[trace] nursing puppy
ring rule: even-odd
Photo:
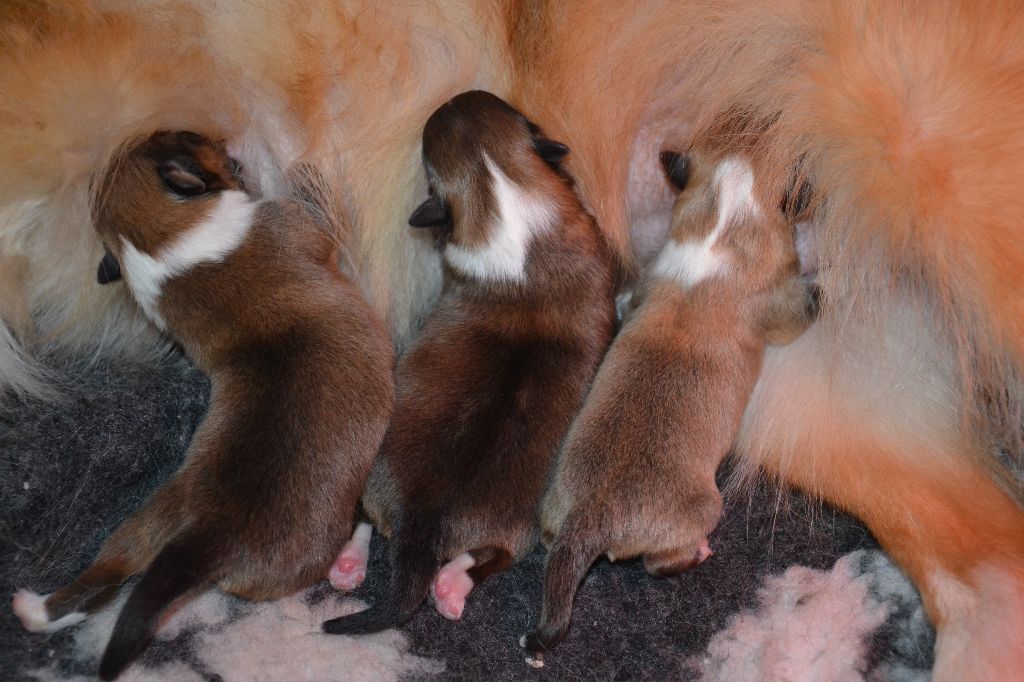
[[[210,409],[195,435],[181,470],[107,540],[94,564],[64,588],[44,598],[22,590],[15,598],[13,608],[30,631],[52,631],[81,620],[108,602],[128,577],[144,572],[121,612],[100,665],[101,678],[113,678],[143,650],[165,608],[178,598],[211,584],[247,599],[266,600],[288,594],[321,580],[350,531],[355,507],[386,426],[392,404],[392,349],[388,336],[357,289],[338,271],[335,240],[313,210],[296,201],[260,201],[247,193],[222,147],[191,133],[160,133],[124,152],[96,190],[95,223],[108,249],[97,274],[101,284],[123,278],[146,315],[180,344],[213,381]]]
[[[815,188],[808,216],[820,258],[821,310],[815,324],[789,346],[769,347],[737,437],[730,488],[766,476],[855,514],[917,587],[935,631],[935,681],[1024,679],[1024,361],[1024,162],[1024,87],[1024,7],[1014,0],[854,3],[838,0],[740,0],[729,2],[654,0],[638,13],[632,4],[581,0],[571,3],[527,3],[517,18],[520,77],[508,97],[543,121],[574,150],[571,166],[582,195],[611,242],[642,264],[663,233],[671,200],[655,180],[657,151],[703,139],[721,151],[738,149],[746,130],[781,194],[788,170],[799,164]],[[745,131],[715,138],[706,133],[739,113]]]
[[[677,201],[669,240],[647,273],[641,303],[618,336],[600,368],[584,407],[569,432],[541,513],[545,537],[554,539],[545,569],[543,609],[539,629],[519,641],[532,655],[531,664],[540,667],[543,653],[557,644],[568,629],[574,593],[590,565],[604,552],[613,560],[643,555],[646,570],[654,576],[674,575],[710,556],[707,536],[719,521],[723,503],[714,476],[736,436],[744,410],[760,370],[765,344],[785,344],[801,333],[812,320],[815,304],[810,288],[800,277],[792,227],[758,186],[750,161],[737,155],[720,159],[695,151],[686,159],[670,153],[662,156],[671,180],[680,189],[690,182]]]
[[[423,152],[432,194],[412,215],[410,225],[446,229],[444,293],[421,336],[398,364],[396,410],[362,501],[369,517],[390,540],[391,589],[384,600],[363,612],[324,623],[329,633],[371,633],[406,621],[432,589],[439,612],[449,618],[460,618],[466,596],[475,583],[507,567],[536,543],[536,511],[560,442],[581,402],[614,330],[613,265],[598,230],[557,165],[569,149],[539,136],[537,127],[497,97],[478,91],[461,94],[432,114],[424,129]]]

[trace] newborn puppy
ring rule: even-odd
[[[643,556],[646,569],[655,576],[676,574],[710,556],[707,536],[719,520],[722,504],[714,475],[736,436],[744,408],[759,374],[765,343],[784,344],[798,336],[812,320],[815,303],[809,287],[800,279],[792,229],[781,212],[766,209],[778,205],[760,194],[750,162],[737,156],[718,160],[696,151],[687,159],[671,153],[662,156],[672,182],[683,191],[676,203],[670,240],[646,274],[639,306],[617,337],[597,374],[586,403],[567,436],[541,515],[546,539],[554,538],[545,569],[543,609],[539,629],[519,641],[533,656],[530,664],[542,666],[542,653],[558,643],[568,627],[574,593],[590,565],[605,552],[611,560]]]
[[[148,318],[165,330],[212,379],[211,404],[193,439],[182,468],[106,541],[95,563],[66,587],[44,598],[22,590],[15,598],[14,608],[28,629],[49,632],[77,621],[109,602],[126,578],[144,572],[120,614],[100,666],[101,678],[112,679],[145,647],[163,610],[174,600],[210,584],[247,599],[266,600],[289,594],[321,580],[350,532],[357,502],[385,431],[393,402],[393,352],[389,337],[358,290],[338,269],[335,244],[318,211],[295,201],[259,201],[245,191],[224,148],[193,133],[160,133],[126,151],[99,185],[93,219],[109,251],[99,266],[100,282],[123,279]]]
[[[468,92],[439,107],[424,127],[423,150],[431,196],[411,215],[411,225],[446,230],[444,290],[438,305],[415,344],[398,363],[396,409],[363,499],[364,509],[377,528],[390,536],[391,587],[388,596],[368,610],[324,623],[326,633],[357,633],[377,631],[406,621],[432,589],[437,608],[446,618],[460,618],[468,591],[489,575],[505,569],[536,543],[537,511],[560,442],[579,407],[614,330],[613,263],[604,241],[557,164],[568,151],[564,145],[539,137],[538,128],[499,98],[484,92]]]

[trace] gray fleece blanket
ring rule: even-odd
[[[765,484],[727,502],[725,518],[711,539],[715,554],[706,563],[676,578],[651,579],[638,562],[597,563],[578,592],[571,633],[540,671],[528,667],[515,641],[538,617],[543,553],[539,548],[526,560],[479,586],[471,595],[461,621],[446,621],[427,603],[405,628],[361,638],[327,636],[315,632],[320,620],[358,610],[379,597],[388,582],[382,540],[375,536],[367,582],[352,595],[337,594],[325,582],[290,598],[263,604],[245,603],[212,590],[184,606],[163,624],[155,642],[123,678],[133,680],[787,680],[928,679],[934,639],[916,592],[860,523],[819,503]],[[8,398],[0,408],[0,580],[6,595],[23,586],[45,594],[62,585],[91,561],[105,537],[178,467],[208,401],[209,384],[202,374],[177,357],[159,368],[104,364],[85,368],[54,360],[54,368],[64,376],[62,399],[49,403]],[[0,614],[0,679],[90,680],[116,613],[117,604],[87,622],[49,636],[24,632],[7,605]]]

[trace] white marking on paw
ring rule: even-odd
[[[717,217],[715,225],[711,232],[701,239],[688,241],[681,243],[675,240],[667,242],[652,266],[652,272],[655,276],[676,281],[687,290],[702,281],[728,272],[731,258],[716,244],[727,226],[745,217],[759,215],[761,211],[753,195],[753,171],[748,161],[734,157],[728,157],[716,167],[713,180],[717,201]]]
[[[29,631],[43,633],[52,633],[83,621],[86,617],[86,613],[74,612],[66,615],[55,621],[50,621],[45,605],[45,600],[50,595],[41,595],[27,590],[21,589],[14,594],[12,601],[12,610],[19,618],[24,628]]]
[[[185,272],[198,264],[223,260],[241,244],[249,232],[257,202],[253,202],[247,194],[238,190],[223,191],[209,214],[204,220],[180,235],[154,257],[141,251],[122,237],[121,264],[125,280],[133,295],[145,314],[161,329],[167,328],[157,306],[163,284],[169,279]]]
[[[445,258],[451,266],[465,275],[483,280],[521,282],[525,280],[527,250],[534,236],[550,227],[556,216],[555,207],[552,202],[527,192],[512,181],[484,154],[484,162],[491,174],[498,214],[491,228],[491,239],[485,246],[471,249],[450,243],[445,248]]]
[[[538,652],[534,652],[524,658],[524,661],[531,667],[537,669],[544,667],[543,654]],[[526,649],[527,647],[527,639],[526,635],[521,635],[518,640],[518,643],[521,648]]]

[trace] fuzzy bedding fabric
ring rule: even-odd
[[[539,548],[525,561],[476,588],[460,622],[445,621],[427,603],[404,629],[361,638],[333,637],[315,632],[322,619],[351,612],[378,598],[387,582],[383,542],[375,536],[367,582],[351,596],[337,594],[324,582],[301,594],[272,603],[248,604],[211,590],[166,620],[155,641],[122,680],[723,680],[927,680],[934,638],[913,587],[879,550],[870,535],[858,522],[804,498],[764,487],[729,502],[724,520],[711,539],[716,554],[699,567],[674,579],[650,579],[638,562],[596,564],[578,593],[570,634],[539,671],[528,667],[515,641],[538,617],[543,553]],[[0,576],[6,595],[23,586],[45,594],[63,584],[89,563],[107,534],[180,464],[192,432],[204,413],[209,387],[203,375],[179,360],[162,369],[110,366],[68,370],[64,400],[50,405],[9,399],[0,409]],[[49,636],[24,632],[7,604],[0,617],[0,679],[90,680],[116,614],[117,605],[80,625]]]

